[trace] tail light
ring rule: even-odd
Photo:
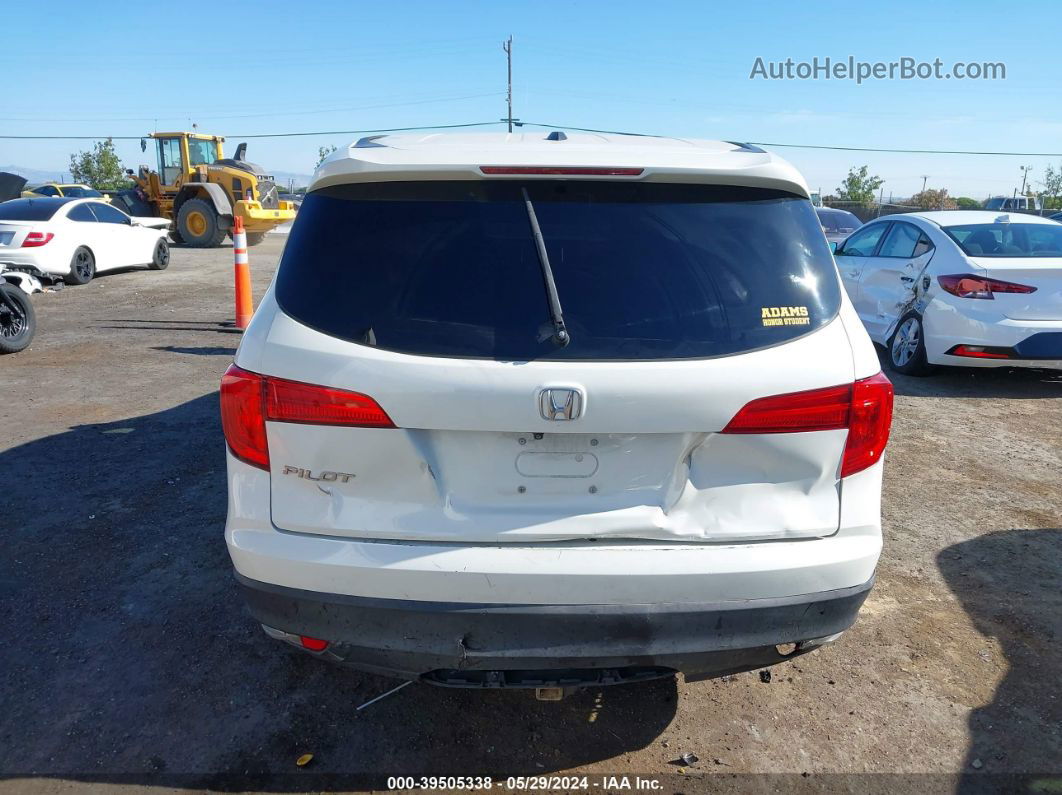
[[[970,274],[938,275],[938,283],[945,291],[962,298],[994,300],[994,293],[1013,293],[1026,294],[1035,292],[1037,288],[1033,286],[1024,285]]]
[[[893,404],[893,386],[882,372],[874,376],[856,381],[852,384],[767,397],[751,401],[740,410],[721,432],[731,434],[754,434],[787,433],[847,429],[848,433],[840,473],[841,477],[846,477],[868,468],[880,459],[888,440]]]
[[[955,346],[947,352],[950,355],[974,358],[997,359],[1008,359],[1012,357],[1008,349],[1004,348],[960,344]]]
[[[314,638],[309,636],[300,635],[299,638],[300,644],[305,648],[311,651],[317,652],[324,651],[329,645],[328,641],[321,639]]]
[[[893,385],[882,372],[872,377],[856,381],[853,385],[852,403],[848,426],[849,430],[841,470],[842,478],[870,467],[880,459],[888,441],[892,418],[894,397]]]
[[[269,456],[265,425],[266,421],[341,426],[391,428],[395,427],[386,413],[371,397],[358,393],[255,374],[231,365],[223,376],[221,384],[221,415],[224,434],[229,448],[236,457],[254,466],[269,469]]]
[[[21,246],[25,248],[32,247],[39,247],[45,245],[53,239],[54,234],[46,232],[29,232],[24,239]]]

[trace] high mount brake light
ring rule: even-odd
[[[570,176],[640,176],[643,172],[644,168],[614,167],[563,167],[541,166],[480,166],[481,172],[486,175],[547,175]]]
[[[994,300],[994,293],[1009,293],[1026,294],[1035,292],[1037,287],[1025,285],[969,274],[938,275],[938,283],[945,291],[962,298]]]
[[[45,232],[29,232],[24,239],[21,245],[23,248],[43,246],[53,239],[54,234]]]
[[[388,428],[395,427],[386,413],[371,397],[359,393],[260,375],[231,365],[223,376],[221,384],[221,415],[224,434],[230,449],[237,458],[262,469],[269,470],[269,455],[265,421],[338,426]]]
[[[874,376],[856,381],[851,384],[760,398],[745,405],[721,432],[729,434],[763,434],[804,432],[847,429],[848,433],[840,473],[840,477],[846,477],[868,468],[880,459],[888,440],[893,404],[893,386],[882,372]]]

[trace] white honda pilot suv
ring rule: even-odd
[[[893,394],[870,341],[847,299],[803,180],[792,166],[753,146],[723,142],[553,132],[538,134],[373,136],[341,150],[320,165],[293,228],[277,273],[221,383],[221,411],[228,452],[228,548],[251,613],[270,636],[363,670],[465,687],[580,687],[681,673],[693,680],[765,666],[833,640],[851,625],[872,584],[881,546],[880,491]]]

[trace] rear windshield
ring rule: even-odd
[[[827,324],[840,309],[839,281],[814,210],[807,199],[777,191],[736,187],[605,182],[507,180],[421,183],[374,183],[328,187],[306,195],[286,248],[275,285],[278,302],[287,314],[319,331],[351,341],[404,353],[518,361],[551,360],[700,358],[732,354],[785,342]],[[562,348],[551,340],[549,302],[521,188],[527,189],[540,225],[571,343]]]
[[[1062,225],[1050,224],[1000,223],[996,224],[974,224],[944,227],[944,231],[955,240],[966,254],[972,256],[1030,258],[1062,258]]]
[[[45,221],[50,220],[56,211],[67,202],[63,199],[52,198],[32,199],[14,199],[0,203],[0,221]]]
[[[63,188],[63,196],[78,198],[96,198],[104,196],[100,191],[94,189],[77,186],[70,186]]]
[[[862,222],[853,214],[847,211],[840,210],[832,211],[826,211],[818,210],[818,216],[822,227],[828,232],[852,231],[861,226]]]

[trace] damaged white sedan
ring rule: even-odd
[[[169,265],[170,252],[167,239],[169,220],[160,218],[133,218],[104,201],[91,199],[51,198],[21,198],[0,203],[0,269],[25,272],[38,277],[59,278],[68,284],[85,285],[99,272],[133,266],[146,266],[159,271]]]
[[[865,225],[836,248],[835,256],[846,290],[873,341],[886,347],[891,368],[906,375],[925,375],[936,365],[991,367],[1008,366],[1062,369],[1062,224],[1037,216],[979,211],[939,211],[882,217]]]

